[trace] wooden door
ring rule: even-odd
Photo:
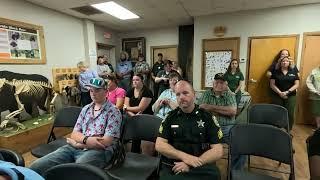
[[[179,63],[178,60],[178,49],[177,45],[170,45],[168,46],[155,46],[151,47],[151,60],[152,66],[158,59],[158,53],[162,53],[163,55],[163,60],[164,60],[168,59],[176,62]]]
[[[247,88],[252,98],[253,103],[268,103],[272,101],[270,96],[271,90],[269,86],[269,79],[266,75],[267,70],[272,63],[273,59],[281,49],[289,49],[291,57],[296,58],[298,43],[298,35],[289,35],[291,36],[261,37],[253,37],[249,38],[249,61],[248,66],[249,64],[247,79]]]
[[[312,124],[314,123],[313,118],[311,114],[311,106],[310,101],[308,98],[309,94],[308,89],[306,85],[306,80],[312,69],[313,69],[320,66],[320,53],[319,49],[320,39],[320,33],[316,34],[308,34],[308,33],[304,35],[304,42],[302,51],[300,78],[300,85],[298,90],[297,109],[297,114],[296,123],[301,124]]]

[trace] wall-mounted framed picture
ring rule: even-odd
[[[127,52],[128,53],[130,58],[133,61],[137,61],[138,59],[138,55],[140,54],[144,54],[142,55],[146,56],[146,51],[145,38],[143,37],[140,37],[136,38],[128,38],[122,39],[122,50]]]
[[[46,56],[44,36],[43,27],[41,26],[31,24],[18,21],[10,20],[11,19],[0,18],[0,64],[46,64]]]

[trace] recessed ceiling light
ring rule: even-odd
[[[100,10],[118,18],[123,20],[139,18],[139,16],[138,16],[132,12],[116,3],[112,1],[110,1],[108,2],[96,4],[90,5]]]

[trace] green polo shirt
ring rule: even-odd
[[[243,76],[242,72],[238,71],[233,74],[230,72],[226,72],[224,76],[224,77],[228,83],[228,85],[231,91],[234,92],[235,92],[235,91],[239,85],[240,81],[243,81],[244,80],[244,76]]]
[[[211,89],[204,92],[199,102],[199,104],[208,104],[222,106],[231,106],[236,108],[237,106],[235,95],[234,93],[230,91],[226,91],[220,96],[216,96],[213,91],[212,89]],[[223,126],[228,125],[235,124],[235,116],[225,116],[220,114],[215,116],[218,119],[219,125]]]

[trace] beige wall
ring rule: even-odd
[[[201,75],[200,68],[202,65],[201,55],[202,51],[202,39],[215,38],[213,34],[213,30],[215,26],[223,25],[227,27],[227,32],[225,37],[241,37],[240,48],[240,58],[247,60],[248,37],[255,36],[283,35],[290,34],[300,34],[300,42],[298,54],[297,64],[300,65],[300,60],[303,32],[320,31],[320,23],[316,23],[320,20],[320,4],[313,4],[311,5],[295,6],[262,10],[248,11],[199,17],[195,17],[194,24],[194,64],[193,68],[194,86],[197,90],[201,88]],[[241,70],[246,73],[246,62],[241,64]]]

